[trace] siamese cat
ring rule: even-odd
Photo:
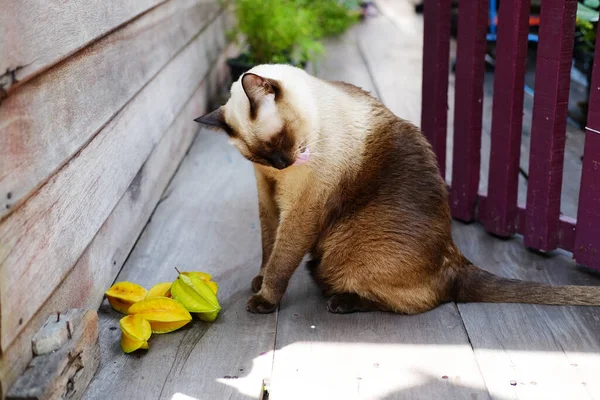
[[[362,89],[346,83],[320,80],[301,69],[286,65],[260,65],[247,72],[232,84],[230,98],[225,105],[195,121],[226,132],[230,142],[253,164],[258,188],[263,254],[260,271],[251,284],[254,293],[247,303],[248,312],[269,313],[276,310],[286,290],[290,278],[308,252],[312,258],[308,265],[312,275],[328,298],[327,309],[334,313],[381,310],[407,314],[423,313],[445,302],[482,302],[569,305],[600,305],[600,287],[570,286],[553,286],[498,277],[475,266],[458,250],[451,237],[451,218],[446,185],[439,172],[436,158],[428,141],[416,126],[396,116],[380,102]]]

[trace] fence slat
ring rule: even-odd
[[[591,268],[600,269],[600,49],[596,47],[589,101],[589,107],[584,152],[577,220],[575,239],[574,257],[576,261]]]
[[[577,0],[544,0],[544,4],[541,8],[539,39],[537,54],[535,92],[531,138],[526,222],[524,242],[526,246],[544,251],[550,251],[558,246],[559,238],[560,198],[561,190],[568,104]]]
[[[451,201],[452,214],[455,218],[465,221],[470,221],[474,219],[479,179],[481,138],[482,128],[483,85],[485,65],[486,34],[488,25],[488,0],[479,0],[459,2],[456,73],[453,159],[452,176]]]
[[[430,142],[437,157],[440,170],[443,177],[445,177],[448,94],[449,58],[450,38],[450,18],[451,0],[424,0],[424,33],[423,56],[422,95],[422,105],[421,126],[424,133]]]
[[[500,3],[497,47],[491,132],[491,147],[488,192],[488,199],[484,224],[487,231],[505,237],[516,233],[515,223],[518,211],[517,200],[523,107],[524,81],[527,53],[527,43],[530,0],[504,0]]]

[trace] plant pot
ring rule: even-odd
[[[242,75],[257,65],[249,61],[249,58],[247,54],[243,53],[237,57],[228,59],[227,64],[230,70],[231,78],[233,82],[237,81]],[[305,62],[298,63],[294,63],[290,61],[288,64],[304,69],[306,69],[307,63]]]
[[[227,64],[229,67],[232,81],[234,82],[238,80],[243,74],[253,68],[256,64],[249,62],[249,58],[246,54],[242,54],[237,57],[228,59]]]

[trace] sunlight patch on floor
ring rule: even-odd
[[[318,394],[317,398],[370,399],[383,399],[389,396],[410,395],[412,391],[439,393],[439,385],[456,387],[458,391],[477,394],[487,392],[469,345],[421,345],[319,342],[298,342],[276,351],[271,386],[273,398],[297,399],[310,398]]]

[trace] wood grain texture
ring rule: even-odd
[[[280,308],[277,326],[277,346],[275,354],[269,399],[304,399],[308,398],[327,399],[443,399],[488,399],[484,384],[455,304],[446,304],[428,313],[415,316],[405,316],[389,313],[366,313],[335,315],[328,312],[325,306],[326,300],[311,280],[305,268],[301,267],[293,277]]]
[[[423,20],[415,16],[409,3],[386,0],[377,2],[377,8],[383,12],[367,19],[357,27],[358,42],[360,51],[380,98],[392,112],[418,126],[421,118],[421,88],[423,28]]]
[[[101,303],[103,293],[112,282],[118,273],[163,193],[198,129],[198,125],[189,116],[195,114],[200,114],[206,110],[206,102],[225,81],[228,77],[225,61],[226,57],[233,55],[236,47],[230,46],[228,52],[224,53],[212,68],[210,73],[202,82],[186,105],[137,173],[130,185],[81,257],[63,281],[20,333],[14,342],[0,357],[0,387],[8,387],[23,370],[29,361],[31,349],[31,339],[47,315],[70,308],[97,309]]]
[[[535,92],[531,138],[525,243],[529,247],[544,251],[554,250],[558,245],[558,227],[560,212],[560,205],[567,112],[573,45],[573,40],[577,2],[573,0],[548,0],[541,10],[541,20],[537,58]]]
[[[597,379],[597,367],[600,362],[600,338],[597,333],[600,328],[600,307],[560,307],[514,304],[460,304],[459,309],[476,354],[478,363],[492,398],[505,399],[600,399],[600,383]],[[550,257],[540,256],[526,250],[520,239],[502,241],[489,236],[479,226],[454,223],[453,236],[462,252],[475,263],[492,272],[503,276],[553,284],[600,285],[600,278],[575,267],[568,254],[558,253]]]
[[[152,336],[149,351],[138,355],[124,355],[119,346],[118,315],[105,303],[100,310],[100,339],[102,351],[101,368],[85,394],[87,399],[104,399],[109,392],[111,398],[146,399],[170,399],[177,393],[200,399],[240,399],[257,398],[261,390],[262,380],[270,375],[274,347],[276,315],[254,315],[245,310],[247,298],[251,295],[250,282],[259,269],[261,259],[260,226],[253,168],[228,141],[223,133],[203,131],[199,135],[167,190],[164,200],[160,203],[117,279],[136,282],[148,288],[155,283],[176,279],[175,267],[184,270],[209,271],[220,285],[218,297],[223,309],[216,322],[209,324],[196,320],[184,329],[164,335]]]
[[[575,219],[577,216],[578,202],[581,182],[582,164],[582,159],[584,147],[585,133],[569,124],[566,124],[566,130],[565,149],[563,167],[563,175],[561,191],[560,208],[560,212],[563,216]],[[521,169],[528,177],[529,171],[529,163],[533,110],[534,97],[527,95],[525,97],[523,113],[523,129],[520,161]]]
[[[463,2],[459,4],[459,13],[457,45],[455,97],[454,134],[454,153],[452,171],[452,186],[450,196],[450,203],[453,217],[465,221],[471,221],[474,216],[479,180],[482,125],[483,92],[484,74],[484,58],[486,46],[486,35],[488,24],[488,0],[470,2]]]
[[[96,310],[71,309],[64,313],[59,323],[65,325],[68,336],[64,344],[53,351],[33,358],[24,372],[8,391],[6,396],[6,400],[25,400],[68,399],[79,400],[96,372],[100,362],[100,350],[98,340],[98,316]]]
[[[574,253],[574,258],[578,262],[593,268],[600,270],[600,62],[599,57],[595,57],[591,84],[587,125],[581,182]],[[600,54],[600,49],[596,49],[596,54]]]
[[[179,0],[165,3],[129,24],[98,41],[18,89],[0,104],[0,220],[21,205],[36,190],[44,184],[96,135],[137,92],[174,56],[215,18],[220,9],[216,2],[203,0]]]
[[[358,27],[348,31],[341,37],[327,39],[325,43],[326,55],[319,62],[315,64],[315,69],[312,73],[324,79],[344,81],[355,85],[368,92],[375,97],[379,97],[378,89],[374,85],[367,67],[364,62],[359,45],[360,33]],[[348,62],[339,62],[343,59]]]
[[[23,82],[79,50],[94,40],[102,36],[165,0],[118,1],[88,0],[69,2],[58,0],[22,0],[18,1],[0,0],[0,7],[0,74],[7,72],[14,73],[9,82],[12,87]]]
[[[446,175],[446,147],[448,104],[448,85],[450,38],[450,16],[451,0],[426,0],[423,5],[427,10],[424,15],[423,62],[422,85],[422,102],[421,125],[423,131],[432,145],[437,157],[442,176]]]
[[[121,197],[152,150],[225,47],[225,18],[219,17],[187,46],[114,118],[105,126],[99,134],[18,210],[0,224],[0,300],[2,309],[0,326],[2,349],[6,349],[24,326],[62,280],[84,251]]]
[[[520,169],[519,162],[521,143],[525,68],[527,56],[527,41],[530,0],[510,0],[501,2],[498,18],[504,22],[499,27],[496,54],[496,72],[494,80],[494,92],[491,137],[490,169],[488,181],[488,198],[485,223],[486,230],[497,235],[506,237],[515,233],[516,227],[518,184]]]

